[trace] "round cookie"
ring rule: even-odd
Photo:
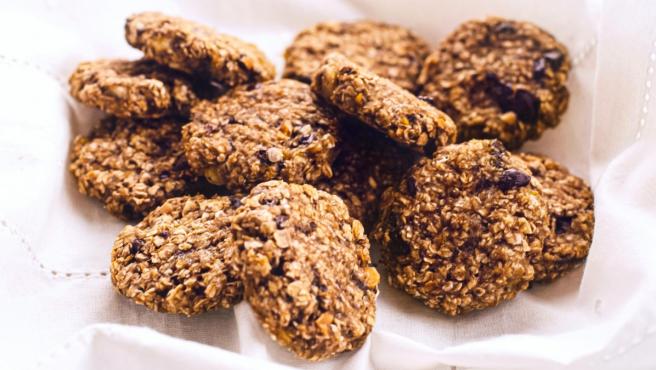
[[[214,102],[204,101],[192,109],[192,121],[183,128],[183,137],[185,153],[193,169],[214,184],[223,185],[233,190],[247,190],[259,182],[275,179],[298,183],[314,182],[323,177],[332,177],[331,164],[336,154],[338,122],[331,110],[319,104],[308,85],[294,80],[285,79],[237,87]]]
[[[230,225],[239,202],[228,197],[207,198],[199,195],[178,197],[170,199],[145,217],[141,222],[134,226],[128,225],[119,234],[113,246],[110,271],[112,283],[119,292],[137,303],[155,311],[192,315],[218,308],[228,308],[242,300],[243,287],[238,276],[239,270],[232,262],[237,252],[234,246]]]
[[[415,155],[378,132],[357,122],[344,122],[342,129],[342,143],[339,154],[333,164],[333,178],[323,180],[316,184],[317,189],[339,196],[348,207],[350,215],[362,222],[367,230],[372,224],[377,216],[379,199],[381,194],[386,188],[397,184],[405,171],[412,165]]]
[[[531,23],[497,18],[464,22],[440,44],[439,48],[426,59],[419,81],[422,86],[420,94],[430,100],[438,108],[450,115],[458,126],[459,141],[474,139],[500,139],[508,149],[519,148],[526,140],[539,138],[544,130],[557,126],[568,105],[569,95],[566,82],[571,66],[568,50],[550,34]]]
[[[217,33],[211,28],[182,18],[169,16],[156,12],[143,12],[131,16],[126,20],[125,29],[125,36],[128,43],[143,52],[146,58],[151,59],[175,69],[197,76],[210,78],[228,87],[246,83],[269,80],[275,76],[275,69],[273,65],[259,49],[253,44],[245,42],[235,37]]]
[[[171,119],[147,120],[122,119],[109,117],[101,121],[88,136],[78,135],[73,142],[71,163],[69,169],[77,180],[80,192],[87,195],[101,200],[109,212],[126,219],[138,219],[171,197],[179,195],[196,179],[192,174],[183,153],[181,142],[181,123]]]
[[[529,259],[529,253],[541,253],[548,231],[549,218],[546,205],[541,193],[539,182],[531,177],[530,172],[524,163],[507,152],[499,141],[473,140],[466,143],[447,146],[439,149],[432,158],[422,158],[405,176],[398,188],[390,188],[383,194],[381,218],[372,236],[383,246],[383,259],[389,270],[389,283],[402,289],[428,306],[453,316],[470,311],[494,306],[503,301],[514,298],[519,291],[527,289],[534,276],[534,271]]]
[[[70,94],[80,102],[119,117],[156,118],[172,115],[187,115],[190,109],[198,100],[190,81],[180,73],[146,60],[131,61],[102,59],[96,61],[80,63],[69,79]]]
[[[233,225],[243,267],[242,276],[246,298],[264,329],[279,343],[300,357],[310,360],[323,360],[360,347],[372,329],[375,319],[377,289],[379,274],[371,264],[368,241],[361,223],[349,216],[346,206],[339,198],[307,185],[288,184],[280,181],[270,181],[257,185],[243,200]]]
[[[429,47],[422,39],[409,30],[400,26],[371,21],[356,21],[354,22],[325,22],[317,24],[300,32],[285,52],[285,65],[283,76],[309,83],[314,72],[321,64],[324,57],[331,52],[338,52],[360,65],[410,91],[416,91],[416,83],[423,62],[429,52]]]
[[[445,114],[389,80],[382,78],[350,61],[342,55],[333,53],[326,57],[323,63],[313,76],[312,88],[315,93],[321,96],[341,110],[383,133],[395,141],[418,151],[430,154],[438,147],[455,142],[456,128],[452,120]]]
[[[532,261],[535,271],[535,281],[547,281],[552,280],[577,267],[583,263],[588,254],[592,241],[594,226],[594,197],[589,185],[582,179],[571,174],[568,169],[545,156],[525,153],[517,153],[518,157],[525,161],[533,176],[540,180],[551,219],[551,232],[544,242],[543,253],[537,256]]]

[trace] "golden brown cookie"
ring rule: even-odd
[[[245,42],[235,37],[217,33],[210,27],[202,25],[192,21],[155,12],[143,12],[131,16],[126,20],[125,29],[125,36],[128,43],[134,47],[144,52],[146,58],[151,59],[175,69],[186,72],[192,75],[210,78],[228,87],[246,83],[270,80],[275,76],[275,69],[273,65],[259,49],[253,44]]]
[[[232,262],[237,252],[232,237],[231,224],[235,209],[240,203],[228,197],[207,198],[199,195],[171,198],[149,214],[135,226],[128,225],[119,234],[113,246],[110,271],[112,282],[119,292],[137,303],[156,311],[192,315],[218,308],[228,308],[242,300],[243,287],[238,275],[240,270]]]
[[[430,155],[436,147],[455,142],[456,128],[453,122],[448,116],[387,79],[382,78],[350,61],[340,54],[330,54],[313,76],[312,87],[313,91],[324,98],[342,111],[358,119],[383,133],[392,139],[417,151],[423,151]]]
[[[532,261],[535,271],[535,281],[547,281],[552,280],[577,267],[584,263],[591,246],[594,227],[594,197],[589,185],[582,179],[571,174],[568,169],[549,158],[542,155],[523,153],[518,153],[519,158],[525,161],[532,173],[541,183],[551,219],[550,226],[551,232],[545,241],[543,253],[536,256]]]
[[[429,52],[429,47],[422,39],[409,30],[401,26],[378,22],[365,20],[352,22],[327,22],[319,23],[300,32],[285,52],[285,65],[283,76],[309,83],[314,72],[321,64],[324,57],[331,52],[338,52],[360,65],[410,91],[416,91],[416,83],[423,62]]]
[[[568,50],[549,33],[531,23],[493,17],[465,22],[452,32],[426,60],[418,82],[422,85],[420,94],[431,100],[434,105],[451,116],[458,126],[459,141],[474,139],[500,139],[508,149],[518,148],[527,140],[536,140],[547,129],[557,126],[568,105],[569,95],[566,83],[571,66]]]
[[[331,110],[318,102],[308,85],[294,80],[284,79],[251,85],[240,86],[213,102],[202,102],[193,109],[191,122],[184,127],[183,133],[185,154],[194,170],[216,185],[224,185],[230,189],[246,191],[259,182],[275,179],[298,183],[314,182],[323,177],[332,177],[331,164],[337,152],[338,122]]]
[[[360,347],[372,329],[375,319],[377,289],[379,274],[371,264],[368,241],[361,223],[349,216],[346,206],[339,198],[307,185],[288,184],[280,181],[271,181],[257,185],[244,199],[233,224],[243,268],[242,276],[245,289],[245,296],[263,327],[276,341],[300,357],[311,360],[323,360]]]
[[[190,108],[199,100],[189,79],[181,73],[159,65],[154,62],[146,60],[129,61],[120,59],[114,60],[103,59],[95,61],[80,63],[69,79],[70,93],[77,100],[85,104],[99,109],[107,113],[124,118],[159,118],[164,116],[181,115],[188,115]]]
[[[503,301],[511,299],[520,291],[527,289],[535,274],[529,259],[529,253],[540,253],[549,230],[549,220],[547,206],[540,191],[540,185],[523,162],[507,152],[499,141],[473,140],[466,143],[451,145],[438,149],[433,158],[422,158],[406,175],[398,188],[391,188],[383,194],[381,218],[372,236],[383,246],[383,259],[388,267],[390,284],[402,289],[428,306],[450,315],[457,315],[465,312],[494,306]]]
[[[169,198],[182,194],[195,179],[184,156],[181,143],[181,123],[171,119],[149,120],[122,119],[110,117],[103,120],[87,136],[81,135],[75,138],[73,144],[70,170],[77,180],[80,192],[102,201],[109,212],[126,219],[137,219],[143,216]]]

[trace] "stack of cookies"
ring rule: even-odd
[[[568,102],[567,77],[571,63],[566,49],[547,32],[529,23],[493,18],[463,23],[434,50],[412,32],[400,26],[368,21],[320,23],[299,33],[285,53],[284,77],[276,81],[273,65],[256,46],[186,19],[150,12],[133,15],[125,23],[126,41],[144,53],[142,60],[103,60],[81,63],[70,78],[70,94],[81,102],[108,114],[88,135],[74,138],[70,168],[82,193],[101,200],[110,213],[136,223],[126,226],[115,240],[111,258],[111,281],[121,294],[155,311],[193,315],[247,301],[270,337],[302,358],[319,361],[362,346],[373,327],[380,276],[370,257],[370,241],[380,250],[390,283],[445,314],[453,315],[497,305],[537,282],[553,280],[584,262],[590,247],[594,222],[591,188],[561,165],[542,155],[510,152],[558,124]]]

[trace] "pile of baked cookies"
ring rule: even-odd
[[[88,134],[74,139],[70,169],[82,193],[100,200],[111,214],[139,223],[126,226],[117,237],[111,255],[111,280],[121,294],[153,310],[190,315],[218,308],[228,308],[245,299],[272,338],[301,357],[316,361],[359,347],[373,328],[380,276],[370,257],[370,247],[379,249],[389,282],[436,310],[452,316],[497,305],[537,282],[551,281],[584,262],[589,251],[594,224],[593,198],[589,185],[546,156],[511,151],[557,125],[569,102],[566,81],[572,64],[566,48],[548,33],[529,23],[497,18],[464,22],[434,49],[404,27],[370,21],[322,23],[300,32],[286,51],[283,79],[275,79],[274,66],[256,46],[185,19],[150,12],[133,15],[124,24],[127,42],[145,54],[141,60],[103,60],[81,63],[70,78],[70,93],[79,101],[108,113]]]

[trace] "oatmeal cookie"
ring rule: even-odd
[[[422,158],[405,176],[398,188],[389,188],[383,195],[381,208],[382,215],[373,236],[383,247],[383,259],[388,268],[390,283],[422,301],[428,306],[450,315],[456,315],[469,311],[494,306],[503,301],[514,298],[519,291],[527,289],[535,274],[529,259],[529,253],[541,253],[548,231],[549,217],[539,184],[524,163],[507,152],[499,141],[473,140],[466,143],[447,146],[439,149],[432,158]]]
[[[146,60],[129,61],[125,60],[103,60],[80,63],[69,79],[70,93],[74,98],[83,103],[119,117],[156,118],[173,115],[186,115],[198,99],[188,78],[180,73]]]
[[[144,52],[145,56],[169,67],[195,75],[210,78],[217,82],[230,87],[246,83],[269,80],[275,76],[275,67],[256,46],[232,36],[217,33],[211,28],[182,18],[169,16],[155,12],[144,12],[133,15],[126,20],[125,29],[125,36],[128,43],[134,47]]]
[[[233,190],[246,190],[259,182],[275,179],[298,183],[313,182],[323,177],[332,177],[331,164],[336,154],[338,122],[331,110],[318,103],[308,85],[294,80],[284,79],[237,87],[214,102],[202,102],[192,110],[192,121],[183,128],[183,138],[185,153],[193,169],[204,176],[212,183],[225,186]]]
[[[420,94],[432,100],[433,104],[451,116],[458,126],[459,142],[475,138],[488,139],[495,138],[501,140],[508,149],[519,148],[526,140],[539,138],[544,130],[557,126],[568,105],[569,95],[566,82],[571,66],[568,50],[550,34],[530,23],[497,18],[464,22],[442,42],[438,50],[431,54],[425,62],[418,82],[423,86]]]
[[[532,261],[535,272],[535,281],[547,281],[552,280],[577,267],[583,263],[588,254],[592,241],[594,225],[594,209],[593,194],[588,184],[582,179],[571,174],[568,169],[545,156],[533,154],[519,153],[518,155],[528,166],[533,176],[540,180],[543,190],[551,220],[550,226],[551,232],[545,241],[543,252]]]
[[[155,311],[184,314],[188,316],[218,308],[228,308],[241,300],[243,291],[238,268],[231,263],[236,253],[231,230],[231,222],[239,202],[227,197],[206,198],[200,195],[171,198],[149,214],[136,226],[128,225],[119,234],[113,246],[110,270],[112,282],[119,292],[137,303]]]
[[[361,223],[350,217],[344,203],[337,197],[316,189],[310,185],[289,184],[279,181],[270,181],[258,185],[243,199],[233,226],[243,266],[242,277],[245,289],[244,295],[264,328],[272,338],[300,357],[311,360],[322,360],[361,346],[372,329],[375,319],[377,289],[379,274],[371,264],[368,241]]]
[[[361,221],[368,230],[377,215],[380,195],[386,188],[397,184],[405,171],[410,168],[415,157],[414,153],[400,146],[380,133],[358,122],[344,122],[343,127],[343,136],[340,152],[333,165],[333,177],[319,182],[316,187],[320,190],[339,196],[347,206],[352,217]]]
[[[101,200],[108,211],[120,217],[128,219],[138,219],[162,203],[167,199],[181,194],[194,179],[184,156],[181,143],[181,123],[171,119],[149,120],[121,119],[112,117],[104,119],[88,136],[77,136],[73,143],[71,163],[69,169],[77,180],[80,192],[87,195]]]
[[[363,122],[382,132],[392,139],[415,150],[430,153],[437,147],[455,142],[456,128],[453,122],[448,116],[389,80],[379,77],[373,73],[351,62],[340,54],[330,54],[313,76],[312,89],[342,111],[359,119]]]
[[[338,52],[360,65],[410,91],[416,91],[416,83],[423,62],[429,53],[429,47],[422,39],[409,30],[400,26],[371,21],[356,21],[354,22],[326,22],[317,24],[299,33],[285,52],[285,67],[283,73],[285,77],[292,78],[309,83],[312,75],[320,66],[324,57],[331,52]]]

